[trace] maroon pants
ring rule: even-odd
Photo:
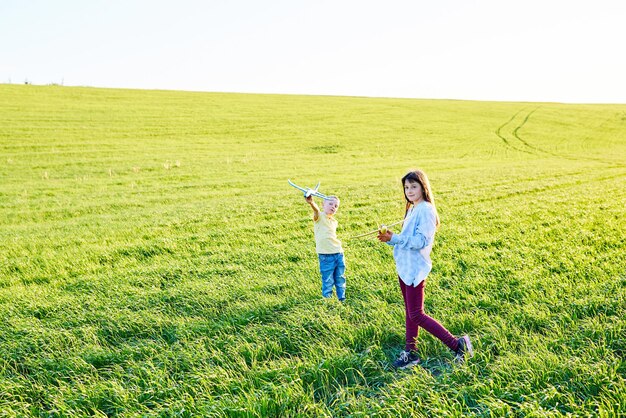
[[[403,296],[405,306],[406,322],[406,340],[405,351],[416,350],[419,328],[420,326],[440,340],[453,351],[458,350],[458,343],[456,338],[445,328],[438,322],[424,313],[424,289],[425,281],[422,281],[417,287],[407,286],[399,277],[400,286]]]

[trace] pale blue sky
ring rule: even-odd
[[[56,84],[130,88],[236,92],[492,100],[626,103],[626,1],[622,0],[428,0],[309,0],[175,0],[0,0],[0,83]]]

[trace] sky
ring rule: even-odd
[[[445,99],[584,103],[626,103],[626,0],[376,0],[65,0],[0,0],[0,83],[154,89],[198,91]]]

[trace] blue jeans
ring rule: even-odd
[[[333,287],[334,286],[336,290],[337,298],[341,301],[345,300],[346,280],[344,273],[345,271],[345,266],[343,253],[337,253],[333,254],[318,254],[320,266],[320,271],[322,278],[322,293],[323,297],[328,298],[332,297]]]

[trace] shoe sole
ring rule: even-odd
[[[411,362],[405,365],[400,367],[396,367],[397,369],[402,370],[413,367],[419,364],[421,362],[418,360]]]

